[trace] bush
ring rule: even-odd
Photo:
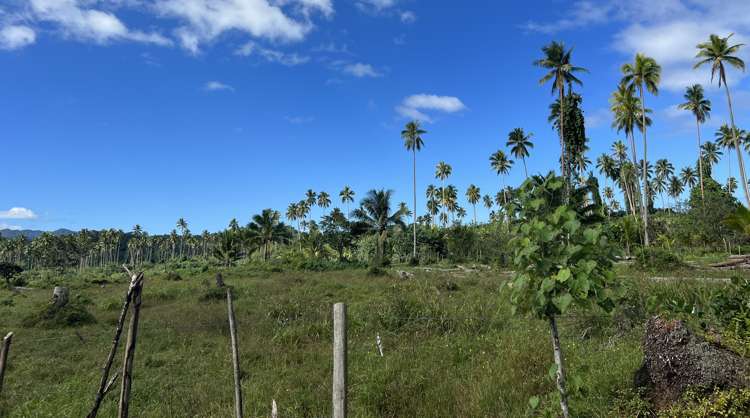
[[[95,317],[85,309],[84,304],[80,302],[71,300],[67,305],[59,308],[51,304],[43,306],[37,311],[31,313],[21,320],[24,327],[41,327],[45,328],[74,327],[89,324],[96,323]]]
[[[199,302],[210,302],[217,301],[226,300],[227,295],[226,294],[226,288],[208,287],[199,298]],[[236,299],[237,295],[233,295],[233,298]]]
[[[660,248],[650,247],[652,248],[642,248],[637,251],[634,266],[641,270],[647,270],[651,271],[656,270],[670,270],[684,268],[687,266],[678,256],[671,252]]]
[[[732,389],[724,391],[718,390],[708,397],[702,397],[693,392],[686,393],[683,402],[659,413],[659,418],[697,418],[720,417],[745,417],[750,416],[750,389]]]
[[[168,271],[164,277],[165,280],[172,281],[181,281],[182,279],[182,277],[177,273],[173,271]]]

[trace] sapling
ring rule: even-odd
[[[513,262],[516,273],[510,285],[512,289],[511,298],[514,313],[530,313],[549,322],[556,369],[556,382],[560,397],[560,404],[564,418],[570,417],[565,380],[564,360],[559,337],[556,318],[570,310],[571,306],[576,305],[586,308],[597,305],[608,311],[612,309],[617,296],[615,278],[612,268],[615,257],[615,250],[609,243],[600,223],[596,222],[599,209],[586,204],[596,200],[585,195],[596,192],[588,188],[574,190],[566,197],[564,193],[564,178],[550,174],[545,177],[535,176],[526,181],[519,190],[514,203],[507,207],[514,220],[514,237],[511,241],[511,247],[515,249]]]

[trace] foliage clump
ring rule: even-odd
[[[750,389],[731,389],[727,390],[717,390],[712,394],[708,396],[701,396],[698,392],[690,391],[686,393],[681,402],[658,414],[658,418],[700,418],[723,417],[745,417],[750,416]]]
[[[22,319],[22,326],[27,327],[55,328],[70,327],[76,327],[96,323],[96,319],[85,307],[90,301],[83,298],[74,298],[63,306],[59,307],[54,304],[47,304],[30,313]]]
[[[687,265],[673,252],[656,247],[649,247],[645,248],[641,248],[636,252],[634,266],[638,269],[646,271],[666,271],[680,269],[687,267]]]

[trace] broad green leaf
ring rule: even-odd
[[[556,278],[555,278],[557,282],[563,283],[567,281],[571,276],[571,270],[567,268],[563,268],[557,273]]]
[[[555,364],[553,363],[550,367],[548,371],[548,375],[552,380],[556,380],[556,377],[558,368],[557,364]]]
[[[573,300],[573,297],[568,293],[566,292],[557,296],[552,299],[553,304],[558,308],[561,313],[565,313]]]
[[[542,281],[541,290],[546,293],[547,293],[554,288],[554,282],[555,281],[550,278],[546,278]]]
[[[530,407],[532,410],[537,408],[538,407],[540,402],[540,398],[537,396],[533,396],[529,398],[528,403]]]

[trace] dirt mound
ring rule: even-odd
[[[644,355],[644,363],[635,375],[635,387],[646,387],[653,403],[658,408],[664,407],[679,399],[688,388],[710,392],[715,388],[746,387],[750,386],[750,360],[741,357],[735,353],[715,345],[693,334],[682,321],[668,321],[656,316],[647,321],[643,345]]]

